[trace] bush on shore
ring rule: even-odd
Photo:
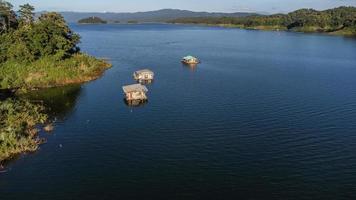
[[[106,62],[84,54],[78,53],[71,57],[63,60],[58,61],[53,57],[45,57],[32,62],[8,61],[0,65],[0,89],[23,89],[46,88],[65,85],[69,84],[86,82],[98,78],[110,65]]]
[[[33,104],[27,101],[19,100],[8,99],[0,102],[0,163],[20,153],[25,152],[32,152],[38,150],[38,145],[42,142],[37,135],[38,131],[35,126],[40,123],[44,123],[47,119],[47,115],[43,113],[44,109],[43,106]]]

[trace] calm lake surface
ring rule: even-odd
[[[148,24],[143,25],[71,25],[82,37],[81,50],[95,56],[109,58],[114,66],[100,79],[83,85],[53,89],[32,94],[27,98],[43,100],[57,120],[55,130],[51,135],[47,135],[48,142],[36,153],[22,156],[7,165],[7,173],[0,173],[0,200],[27,199],[49,199],[53,200],[74,199],[324,199],[356,199],[356,39],[313,34],[254,31],[222,28]],[[148,87],[149,102],[139,107],[128,107],[123,100],[122,85],[134,83],[132,73],[141,68],[151,68],[156,74],[156,80]],[[188,54],[197,55],[203,61],[196,69],[181,65],[180,59]]]

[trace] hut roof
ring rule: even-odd
[[[148,69],[141,69],[143,70],[139,70],[134,73],[138,73],[137,74],[143,73],[147,73],[154,74],[154,72]]]
[[[193,60],[198,59],[190,55],[182,58],[185,60]]]
[[[146,86],[139,84],[132,84],[134,85],[130,85],[124,86],[122,87],[124,92],[126,93],[135,92],[147,92],[148,90]]]

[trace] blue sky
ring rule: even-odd
[[[85,11],[108,12],[130,12],[155,10],[165,8],[169,8],[184,9],[196,11],[236,12],[240,11],[278,13],[276,12],[287,12],[301,8],[306,8],[325,9],[343,5],[352,6],[356,6],[356,0],[9,0],[17,9],[20,4],[29,3],[35,6],[38,11],[46,10],[51,11]]]

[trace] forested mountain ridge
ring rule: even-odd
[[[322,11],[318,11],[313,9],[302,9],[286,14],[263,15],[258,15],[243,17],[208,17],[188,18],[184,18],[167,21],[173,23],[206,24],[211,25],[219,25],[234,26],[242,28],[255,29],[280,30],[287,30],[305,32],[322,32],[346,35],[356,35],[356,7],[337,7],[339,8],[330,9]]]
[[[208,12],[197,12],[185,10],[173,9],[160,9],[162,10],[144,12],[126,13],[119,13],[107,12],[103,13],[99,12],[61,12],[66,21],[71,23],[76,22],[81,19],[90,17],[95,16],[109,22],[114,22],[119,21],[125,23],[129,21],[146,22],[166,22],[167,20],[171,20],[179,18],[192,17],[224,17],[222,16],[231,17],[241,17],[245,16],[256,15],[256,13],[239,12],[233,13],[222,13],[216,12],[212,13]]]

